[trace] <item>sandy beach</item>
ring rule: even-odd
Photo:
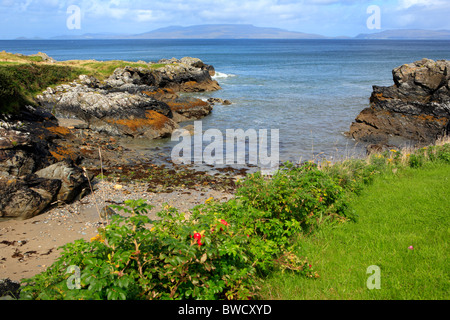
[[[42,214],[31,219],[23,221],[8,220],[0,221],[0,279],[7,278],[16,281],[33,276],[46,270],[58,258],[61,251],[57,248],[79,239],[84,239],[88,241],[97,234],[97,228],[102,226],[102,220],[97,210],[112,204],[119,204],[128,199],[146,199],[148,203],[155,206],[149,217],[153,217],[166,203],[186,213],[195,206],[203,203],[211,197],[222,202],[231,198],[233,194],[206,188],[200,191],[191,189],[180,190],[169,193],[149,193],[147,184],[133,181],[126,184],[119,184],[107,181],[100,181],[94,186],[95,191],[81,200],[70,204],[54,207]]]

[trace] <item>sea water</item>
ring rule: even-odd
[[[227,129],[279,130],[281,161],[305,161],[320,156],[331,160],[336,158],[361,154],[365,147],[344,135],[360,111],[368,107],[373,85],[388,86],[393,85],[392,68],[424,58],[437,59],[450,59],[450,41],[370,40],[241,40],[68,40],[0,41],[0,49],[15,53],[32,54],[42,51],[57,60],[82,59],[144,61],[157,61],[163,58],[181,58],[187,56],[196,57],[214,66],[217,72],[215,78],[223,89],[219,91],[193,95],[203,99],[214,97],[230,100],[233,104],[228,106],[216,105],[211,115],[202,120],[203,131],[213,128],[223,132]],[[138,144],[150,153],[154,148],[170,150],[176,143],[168,139],[155,142],[139,140]]]

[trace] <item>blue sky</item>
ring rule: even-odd
[[[200,24],[244,23],[262,27],[276,27],[289,30],[333,36],[347,35],[354,36],[360,33],[369,33],[380,30],[369,30],[366,23],[370,16],[366,9],[371,5],[377,5],[381,11],[381,30],[394,29],[416,28],[433,30],[446,29],[450,30],[450,0],[268,0],[153,0],[149,1],[137,0],[132,1],[124,0],[0,0],[0,39],[11,39],[22,36],[29,37],[49,37],[61,35],[92,33],[122,33],[137,34],[172,25],[186,26]],[[69,30],[66,23],[69,16],[67,10],[70,5],[77,5],[81,10],[81,29]]]

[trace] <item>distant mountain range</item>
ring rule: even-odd
[[[211,24],[209,25],[197,25],[185,27],[181,26],[173,26],[157,29],[146,33],[138,34],[94,34],[72,35],[64,35],[51,38],[55,40],[70,39],[88,40],[89,39],[406,39],[429,40],[450,40],[450,30],[419,30],[411,29],[389,30],[367,34],[361,34],[355,37],[327,37],[322,35],[305,33],[275,28],[258,27],[246,24]]]
[[[154,30],[146,33],[131,35],[97,34],[88,34],[76,36],[59,36],[51,39],[325,39],[326,37],[321,35],[296,32],[275,28],[271,28],[257,27],[252,25],[240,24],[215,24],[211,25],[197,25],[185,27],[179,26],[171,26]]]
[[[404,30],[388,30],[376,33],[370,34],[361,34],[354,38],[359,39],[394,39],[399,40],[404,39],[427,40],[450,40],[450,30],[439,30],[435,31],[431,30],[411,29],[406,29]]]

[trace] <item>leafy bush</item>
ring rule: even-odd
[[[205,212],[218,212],[231,223],[240,225],[243,231],[249,238],[248,252],[254,263],[259,275],[265,275],[279,267],[279,257],[295,251],[296,242],[299,234],[311,232],[317,226],[326,221],[351,218],[351,212],[347,205],[347,193],[332,177],[310,162],[300,166],[296,166],[290,163],[286,163],[283,168],[271,178],[264,177],[259,172],[248,176],[244,182],[240,183],[235,198],[225,203],[211,203],[200,208]],[[291,269],[305,271],[304,266],[308,264],[305,260],[301,265],[293,265]]]
[[[168,207],[157,215],[162,219],[152,221],[145,214],[151,207],[142,200],[125,202],[131,209],[115,206],[115,208],[127,212],[128,216],[115,215],[111,224],[100,231],[99,236],[88,242],[81,240],[63,247],[64,251],[58,261],[45,272],[25,281],[28,285],[22,291],[22,299],[112,299],[132,300],[145,299],[246,299],[253,295],[254,269],[246,253],[248,237],[240,233],[238,228],[215,215],[196,214],[188,219],[175,209]],[[71,291],[66,284],[68,279],[67,268],[72,265],[77,266],[81,272],[81,289]]]
[[[196,299],[246,299],[257,296],[257,281],[275,270],[291,271],[310,278],[319,276],[306,259],[292,252],[299,252],[297,239],[300,234],[310,233],[323,223],[333,221],[341,222],[355,219],[348,205],[350,196],[358,192],[379,173],[392,173],[403,166],[417,167],[429,161],[442,161],[450,164],[450,143],[445,145],[419,149],[411,155],[392,150],[383,154],[375,155],[365,160],[352,160],[319,169],[317,165],[308,163],[298,166],[288,163],[270,179],[258,173],[250,175],[239,185],[235,198],[224,203],[211,201],[196,207],[190,215],[186,215],[167,205],[158,215],[159,220],[151,220],[146,214],[152,207],[142,200],[126,201],[126,207],[112,206],[125,214],[113,216],[111,223],[98,231],[99,235],[90,242],[79,240],[64,246],[62,255],[47,271],[24,281],[26,285],[21,294],[22,299]],[[80,289],[70,290],[67,283],[71,276],[67,271],[69,266],[77,266],[80,271]]]
[[[290,270],[311,277],[314,271],[305,259],[292,254],[296,236],[308,226],[308,221],[331,214],[343,213],[344,207],[339,201],[343,192],[341,187],[310,164],[298,168],[289,164],[271,180],[267,180],[259,174],[252,175],[243,184],[236,199],[223,203],[210,202],[194,209],[189,217],[168,206],[158,214],[159,220],[151,220],[144,214],[152,208],[142,200],[125,202],[128,207],[111,206],[125,212],[126,216],[116,215],[108,226],[99,230],[99,235],[90,242],[80,240],[64,246],[62,255],[47,271],[24,281],[26,285],[22,292],[23,299],[125,299],[129,300],[146,299],[248,299],[257,293],[255,284],[257,279],[275,269]],[[67,284],[70,274],[66,273],[69,266],[79,267],[81,274],[80,290],[70,290]],[[286,200],[277,196],[278,192],[287,197]],[[264,199],[257,197],[263,191]]]

